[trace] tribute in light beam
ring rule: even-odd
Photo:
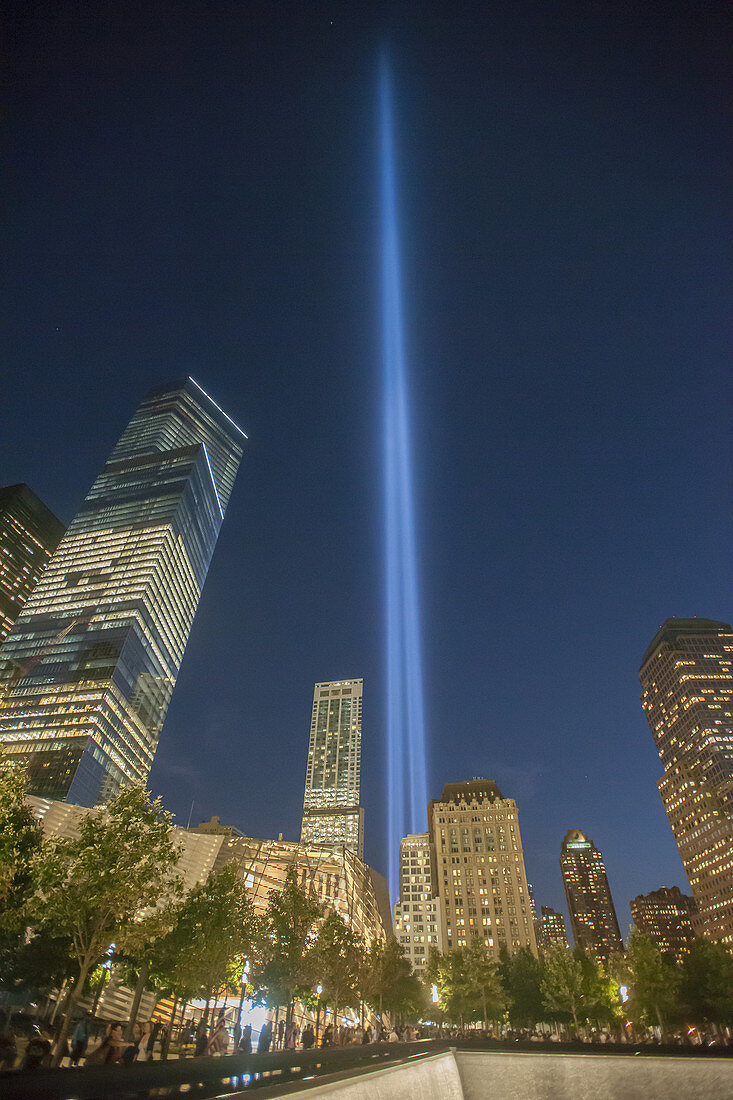
[[[394,898],[397,892],[399,843],[404,835],[426,830],[427,798],[422,669],[409,420],[396,193],[392,87],[385,57],[381,58],[379,86],[380,112],[379,144],[381,208],[383,364],[384,388],[384,478],[385,512],[387,677],[388,828],[390,889]]]

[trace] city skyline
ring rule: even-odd
[[[143,4],[93,20],[63,3],[36,20],[32,4],[17,10],[9,38],[9,126],[12,193],[4,482],[25,481],[64,522],[70,522],[139,395],[158,379],[191,372],[227,410],[242,410],[250,437],[247,479],[236,485],[149,780],[182,822],[215,814],[250,834],[299,836],[306,757],[304,701],[321,678],[358,672],[368,686],[370,751],[361,765],[367,862],[387,870],[381,744],[384,722],[380,396],[378,376],[375,93],[378,45],[391,40],[414,406],[413,428],[430,796],[452,779],[491,774],[519,805],[527,871],[539,904],[564,909],[556,848],[577,821],[602,849],[625,934],[629,899],[664,885],[688,888],[656,786],[659,760],[639,702],[636,669],[654,631],[671,615],[726,619],[720,476],[724,463],[722,291],[720,57],[718,15],[674,4],[663,12],[492,10],[474,5],[449,17],[424,9],[416,22],[366,8],[322,18],[323,8],[284,3],[276,13],[205,4],[165,21]]]

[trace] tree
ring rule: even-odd
[[[23,905],[32,888],[34,858],[42,846],[43,832],[25,802],[27,776],[25,770],[13,768],[0,772],[0,933],[16,932],[24,926]]]
[[[596,1020],[600,1022],[611,1022],[618,1013],[618,985],[600,962],[580,948],[570,951],[561,944],[554,944],[544,956],[544,974],[541,987],[544,1005],[551,1011],[571,1015],[576,1032],[581,1021]]]
[[[506,999],[499,975],[498,965],[492,957],[483,941],[477,938],[466,948],[453,949],[444,954],[436,951],[431,953],[427,976],[437,987],[440,1007],[452,1022],[459,1023],[481,1019],[487,1026],[488,1020],[500,1017],[504,1012]]]
[[[315,936],[315,925],[323,913],[323,907],[312,890],[309,894],[298,886],[297,867],[291,866],[287,871],[283,890],[269,894],[268,904],[258,941],[258,965],[252,972],[250,980],[272,1007],[287,1006],[288,1023],[291,1019],[296,995],[309,993],[315,983],[313,976],[312,957],[309,949]]]
[[[704,939],[693,939],[681,965],[679,995],[681,1005],[690,1018],[698,1024],[710,1023],[725,1024],[733,1022],[733,958],[729,949],[724,944]]]
[[[195,886],[176,909],[171,910],[172,925],[165,935],[149,947],[148,954],[150,976],[155,984],[186,1000],[200,995],[208,1003],[212,995],[224,989],[229,991],[239,987],[245,961],[252,956],[257,938],[258,922],[252,901],[233,861],[218,870],[212,870],[205,881]]]
[[[422,989],[419,980],[412,972],[411,964],[403,949],[394,936],[384,941],[374,939],[364,957],[364,977],[362,983],[362,997],[378,1014],[381,1022],[385,1011],[391,1015],[413,1014],[420,1006],[422,999]]]
[[[544,971],[543,963],[531,953],[530,947],[523,947],[510,956],[504,948],[501,953],[500,972],[502,983],[507,997],[509,1018],[515,1027],[531,1027],[543,1018],[542,982]]]
[[[619,972],[627,979],[630,989],[630,996],[626,1006],[634,1022],[644,1024],[656,1021],[665,1037],[667,1021],[675,1013],[679,983],[679,977],[675,964],[666,963],[653,938],[634,929],[629,940],[625,959]]]
[[[618,983],[601,960],[581,949],[576,949],[575,954],[581,964],[583,975],[583,1013],[586,1020],[594,1020],[600,1024],[614,1022],[620,1013],[619,992]]]
[[[334,1023],[334,1041],[338,1044],[338,1012],[340,1008],[359,1006],[359,970],[364,949],[362,940],[346,923],[339,913],[331,911],[322,923],[311,949],[311,963],[314,973],[323,987],[323,1000],[332,1006]]]
[[[475,1018],[479,1007],[484,1027],[488,1027],[489,1019],[495,1020],[502,1015],[506,1007],[506,996],[501,982],[498,965],[482,939],[475,937],[464,951],[464,994],[471,1008],[471,1016]]]
[[[163,811],[159,799],[152,800],[143,787],[127,786],[103,808],[89,813],[81,820],[77,839],[48,838],[34,857],[35,891],[25,907],[30,920],[49,928],[56,936],[70,936],[78,973],[67,998],[55,1064],[59,1062],[75,1006],[91,969],[101,960],[112,941],[123,951],[126,941],[139,934],[139,925],[145,914],[174,891],[178,883],[174,870],[179,854],[171,839],[171,816]]]
[[[583,965],[576,952],[571,952],[561,944],[553,944],[545,954],[544,961],[544,974],[541,987],[544,1006],[550,1011],[571,1014],[576,1032],[579,1025],[579,1014],[583,1013],[584,977]]]

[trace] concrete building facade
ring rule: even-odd
[[[418,974],[425,970],[431,949],[443,950],[443,942],[440,903],[433,882],[429,833],[407,835],[400,843],[399,860],[399,897],[394,907],[394,934]]]
[[[669,888],[663,887],[646,895],[639,895],[629,903],[634,926],[652,938],[662,953],[670,953],[680,960],[694,935],[694,925],[698,912],[694,898],[681,892],[680,887]]]
[[[540,917],[535,920],[535,927],[538,950],[542,953],[546,952],[554,945],[559,944],[565,948],[569,947],[564,917],[561,913],[550,907],[542,906]]]
[[[463,782],[445,784],[440,799],[430,800],[428,808],[429,835],[431,847],[431,871],[440,904],[441,932],[445,949],[467,946],[475,938],[480,938],[497,958],[503,945],[511,952],[525,946],[538,953],[530,906],[516,801],[504,797],[493,780],[476,778]]]

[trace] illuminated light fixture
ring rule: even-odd
[[[380,173],[382,314],[382,348],[384,399],[384,465],[387,693],[386,721],[387,743],[389,876],[391,891],[398,893],[400,839],[407,833],[422,832],[427,807],[426,752],[413,490],[397,207],[392,91],[388,63],[382,55],[379,76],[379,151]]]
[[[218,404],[211,397],[190,375],[189,379],[210,402],[233,426],[245,439],[249,439],[246,434]]]
[[[205,443],[202,443],[204,453],[212,484],[222,519],[223,519],[224,514],[221,503],[209,457],[207,448]]]

